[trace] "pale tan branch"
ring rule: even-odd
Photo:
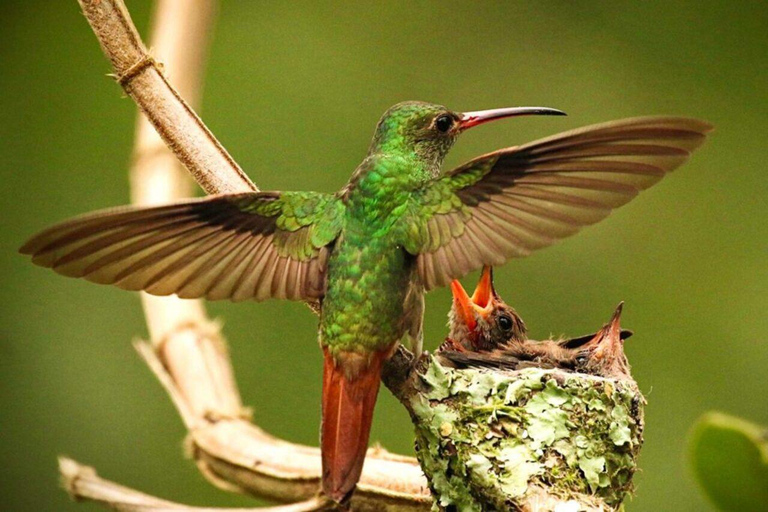
[[[115,483],[100,477],[92,467],[82,465],[71,459],[62,456],[59,460],[60,472],[62,476],[62,485],[74,499],[85,499],[103,504],[115,510],[126,512],[316,512],[329,509],[327,501],[318,497],[309,499],[300,503],[280,506],[252,508],[220,508],[188,506],[154,497]]]
[[[111,62],[116,80],[145,114],[167,145],[185,166],[205,191],[211,194],[255,191],[256,187],[180,95],[167,81],[161,68],[145,48],[123,2],[118,0],[79,0],[82,10],[100,42],[102,49]],[[175,11],[168,18],[172,23],[177,15]],[[197,6],[200,2],[189,2]]]
[[[190,99],[188,111],[200,101],[205,57],[215,9],[215,0],[159,0],[154,14],[151,40],[156,56],[164,62],[163,69],[180,93]],[[141,205],[166,203],[193,195],[192,181],[144,114],[140,112],[137,122],[133,164],[130,172],[132,202]],[[218,325],[208,320],[202,302],[198,300],[182,300],[175,297],[158,297],[142,293],[142,301],[151,338],[156,344],[165,343],[168,350],[178,345],[174,340],[184,325],[184,333],[190,330],[213,334],[211,338],[218,339]],[[221,343],[214,350],[221,356],[216,362],[223,368],[214,371],[216,379],[197,379],[207,386],[196,393],[198,410],[191,410],[188,414],[214,411],[222,415],[237,415],[242,407],[226,351]],[[190,360],[187,354],[174,352],[170,358],[195,371],[192,375],[204,373],[209,363],[205,360]],[[127,23],[131,21],[122,3],[116,3],[112,13],[122,16]],[[167,130],[180,132],[174,138],[184,140],[183,126],[168,126]],[[144,47],[135,35],[137,48]],[[135,34],[135,29],[131,26],[128,32]],[[149,90],[148,96],[159,95]],[[153,109],[157,104],[151,103],[148,108]],[[191,122],[200,122],[196,116]]]

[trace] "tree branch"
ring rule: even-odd
[[[59,460],[60,472],[62,476],[62,484],[72,496],[78,499],[89,499],[123,512],[314,512],[327,509],[328,502],[321,498],[312,498],[301,503],[281,506],[252,508],[216,508],[188,506],[156,498],[101,478],[92,467],[82,465],[71,459],[62,456]]]
[[[118,0],[79,0],[82,10],[95,33],[106,55],[112,63],[115,78],[125,91],[136,103],[171,150],[208,194],[255,191],[256,187],[180,95],[168,82],[156,61],[146,50],[123,2]],[[174,10],[172,15],[167,16],[169,24],[174,22],[178,12]],[[196,6],[210,2],[191,2]],[[189,9],[190,16],[195,14],[193,9]],[[182,15],[179,20],[188,18]]]

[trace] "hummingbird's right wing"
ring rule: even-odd
[[[176,294],[180,297],[237,300],[277,298],[308,300],[320,298],[324,294],[326,265],[329,248],[340,232],[344,206],[334,195],[311,192],[257,192],[206,197],[155,207],[124,207],[99,211],[71,219],[43,231],[29,240],[19,251],[32,256],[33,262],[67,276],[84,278],[97,283],[114,285],[127,290],[142,290],[154,295]]]
[[[667,117],[646,117],[627,119],[580,128],[520,146],[503,149],[478,157],[430,182],[414,193],[408,210],[399,226],[405,250],[417,257],[417,265],[422,284],[426,290],[445,285],[485,265],[499,265],[511,258],[524,256],[535,250],[546,246],[606,217],[612,210],[626,203],[684,162],[693,150],[702,144],[711,125],[694,119]]]

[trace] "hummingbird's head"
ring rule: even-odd
[[[449,339],[469,351],[491,350],[507,344],[512,341],[525,341],[527,337],[525,324],[513,308],[504,302],[495,291],[493,284],[492,267],[485,266],[473,295],[469,296],[459,281],[455,279],[451,284],[453,302],[449,317]]]
[[[369,153],[384,152],[392,152],[416,155],[424,164],[434,178],[438,174],[445,156],[453,145],[460,132],[460,114],[451,111],[444,106],[422,102],[410,101],[397,104],[386,111],[378,123]]]
[[[397,104],[387,110],[378,123],[370,149],[369,154],[381,152],[396,152],[416,155],[435,178],[439,174],[444,158],[457,139],[458,135],[467,129],[492,120],[521,115],[566,115],[558,110],[540,107],[527,107],[505,108],[462,113],[452,111],[441,105],[415,101],[410,101]]]
[[[631,335],[631,331],[623,331],[620,326],[620,317],[624,303],[620,303],[609,322],[605,325],[590,340],[573,340],[579,342],[574,346],[562,345],[563,347],[574,351],[574,370],[583,373],[605,377],[619,379],[630,377],[630,367],[623,349],[624,340]]]

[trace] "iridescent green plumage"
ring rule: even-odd
[[[405,324],[404,300],[411,286],[413,268],[412,259],[402,248],[406,239],[401,231],[395,228],[406,212],[411,192],[427,177],[414,159],[400,155],[382,155],[374,153],[361,166],[362,172],[354,187],[347,190],[342,199],[346,206],[345,225],[329,262],[327,288],[321,315],[321,343],[335,354],[346,351],[369,352],[384,350],[396,343],[411,326]],[[410,167],[417,170],[406,179],[398,179],[403,170]]]
[[[312,192],[266,192],[219,196],[150,208],[124,208],[94,213],[62,223],[35,236],[21,250],[37,263],[63,274],[155,294],[233,300],[283,298],[321,303],[320,342],[325,354],[322,443],[324,491],[339,502],[349,495],[360,475],[382,363],[399,342],[407,341],[419,350],[424,292],[486,265],[495,265],[545,246],[599,220],[682,163],[703,140],[709,124],[685,118],[636,118],[583,128],[521,146],[500,150],[477,158],[447,173],[441,172],[444,157],[462,131],[492,119],[527,114],[556,114],[560,111],[529,107],[462,113],[422,102],[407,102],[392,107],[380,120],[368,153],[346,186],[335,195]]]

